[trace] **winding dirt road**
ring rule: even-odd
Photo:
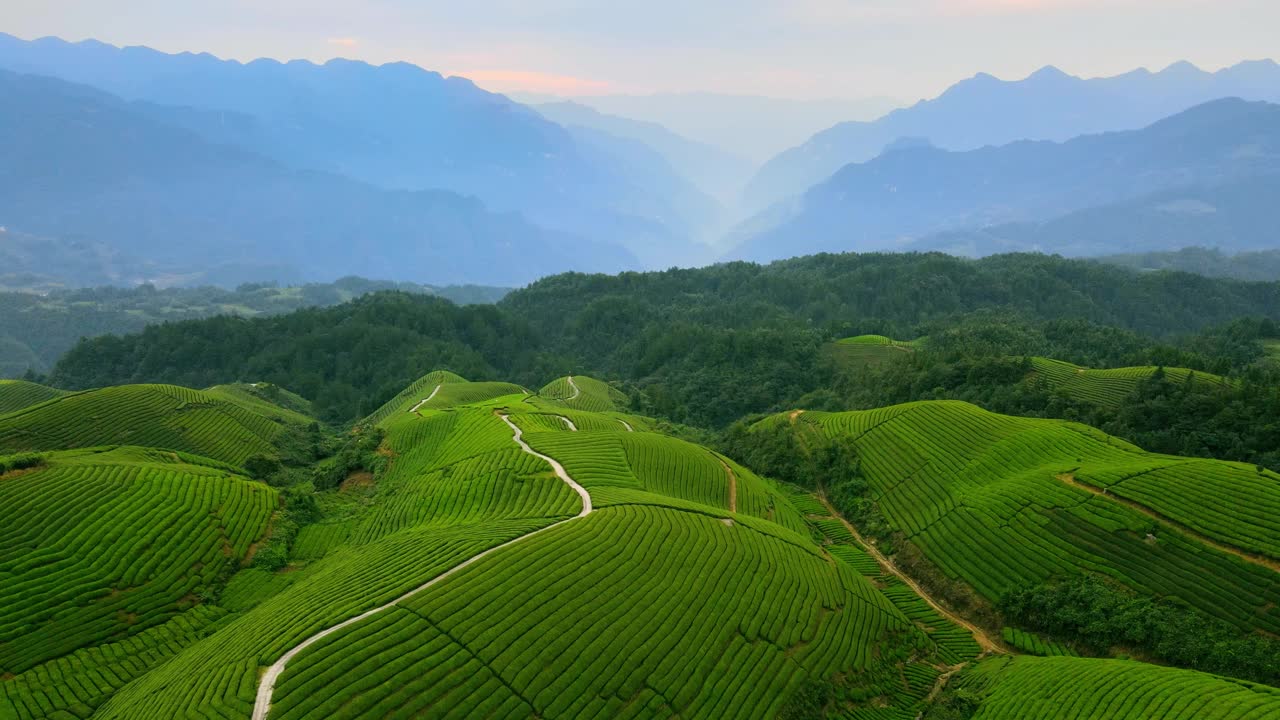
[[[565,401],[573,400],[580,396],[580,390],[574,381],[573,376],[567,376],[567,381],[572,389],[572,394],[565,398]]]
[[[411,414],[416,414],[421,407],[431,401],[442,388],[442,384],[435,386],[435,388],[429,396],[418,403],[408,412]]]
[[[577,432],[578,429],[574,422],[570,418],[563,416],[557,416],[562,420],[570,431]]]
[[[1057,479],[1069,486],[1124,505],[1201,543],[1220,552],[1231,554],[1247,562],[1280,573],[1280,561],[1221,542],[1131,499],[1122,497],[1077,479],[1072,472],[1057,474]]]
[[[844,518],[837,512],[824,495],[818,495],[819,499],[831,515],[839,520],[858,542],[885,570],[898,578],[924,600],[937,612],[945,618],[971,632],[984,653],[995,653],[1008,654],[1009,650],[1001,643],[995,641],[980,628],[942,606],[935,600],[912,578],[897,568],[895,564],[870,543]]]
[[[586,516],[593,511],[592,501],[588,491],[571,478],[559,462],[532,449],[523,439],[521,429],[514,424],[506,414],[495,411],[496,415],[512,429],[514,442],[525,452],[541,459],[549,464],[558,478],[572,488],[581,497],[582,509],[575,517],[560,521],[533,531],[491,548],[469,558],[423,584],[405,593],[389,603],[372,609],[319,632],[306,639],[288,651],[266,670],[259,681],[252,720],[266,720],[269,713],[275,685],[289,662],[302,651],[324,638],[340,630],[386,610],[448,578],[491,554],[569,521]]]

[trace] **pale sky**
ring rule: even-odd
[[[1157,70],[1181,58],[1212,70],[1243,60],[1280,57],[1280,0],[366,0],[0,0],[0,30],[25,38],[54,35],[71,40],[94,38],[119,45],[145,45],[168,52],[203,51],[239,60],[347,57],[377,63],[405,60],[448,75],[462,75],[493,91],[577,95],[704,91],[798,98],[855,98],[884,95],[907,100],[931,97],[955,81],[982,71],[1007,79],[1020,78],[1048,63],[1081,76],[1111,75],[1142,66]]]

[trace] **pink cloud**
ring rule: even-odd
[[[352,37],[333,37],[327,39],[327,43],[337,46],[350,49],[359,45],[359,39]]]

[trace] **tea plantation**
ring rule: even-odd
[[[1082,657],[1067,644],[1014,628],[979,627],[940,602],[814,494],[754,472],[720,451],[659,431],[672,426],[629,412],[629,396],[606,382],[578,375],[553,381],[535,393],[520,385],[433,372],[414,382],[354,427],[318,431],[305,400],[274,386],[241,383],[197,390],[161,385],[126,386],[41,398],[39,386],[12,388],[30,397],[0,419],[0,718],[90,718],[132,720],[183,718],[751,718],[909,720],[963,705],[971,718],[1060,717],[1263,718],[1276,711],[1277,690],[1214,676],[1135,662]],[[1251,466],[1153,455],[1082,425],[997,416],[962,403],[928,402],[864,412],[783,414],[758,421],[751,432],[851,439],[860,472],[888,522],[949,576],[996,600],[1009,587],[1084,568],[1144,593],[1171,597],[1253,633],[1279,633],[1280,478]],[[254,458],[282,456],[301,431],[326,455],[312,466],[264,464]]]

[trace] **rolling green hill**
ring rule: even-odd
[[[964,583],[993,603],[1015,588],[1081,572],[1099,574],[1142,594],[1171,598],[1246,631],[1278,632],[1280,616],[1274,601],[1280,591],[1280,527],[1275,519],[1280,503],[1280,476],[1243,464],[1151,454],[1091,428],[1068,422],[999,416],[962,402],[917,402],[870,411],[773,416],[752,427],[762,438],[780,433],[844,438],[853,445],[871,497],[890,528],[919,550],[944,578]]]
[[[918,347],[920,340],[905,342],[892,339],[882,335],[861,335],[841,339],[829,345],[829,350],[839,363],[860,368],[870,365],[878,365],[907,357]]]
[[[275,406],[260,398],[233,389],[215,388],[209,392],[167,385],[128,385],[65,395],[0,417],[0,452],[41,451],[127,444],[179,450],[237,465],[254,455],[278,455],[275,444],[287,427],[311,422],[299,413]]]
[[[0,717],[84,717],[84,711],[215,620],[221,611],[199,605],[203,599],[215,596],[228,576],[252,555],[276,506],[275,491],[227,472],[221,465],[166,451],[124,448],[52,453],[41,466],[0,476],[0,614],[0,676],[10,680],[0,684]]]
[[[966,633],[936,615],[927,625],[904,596],[881,591],[855,567],[828,550],[829,543],[806,514],[814,498],[769,481],[708,449],[619,421],[620,414],[575,410],[507,383],[468,383],[450,374],[431,374],[371,418],[385,436],[379,454],[388,461],[364,491],[337,491],[320,499],[321,516],[300,530],[285,573],[244,570],[227,589],[241,614],[113,695],[98,711],[101,718],[170,718],[175,708],[195,707],[220,717],[249,717],[265,686],[272,718],[333,717],[590,717],[604,713],[629,717],[762,717],[805,703],[809,687],[839,687],[839,707],[915,712],[946,666],[979,652]]]
[[[1048,358],[1032,357],[1030,361],[1033,369],[1029,381],[1073,398],[1105,407],[1117,407],[1134,392],[1140,382],[1161,373],[1171,382],[1200,384],[1210,387],[1224,387],[1229,381],[1217,375],[1180,368],[1162,368],[1151,366],[1108,369],[1091,369]]]
[[[966,693],[968,700],[979,704],[971,720],[1074,720],[1080,718],[1105,718],[1109,720],[1198,720],[1205,718],[1261,719],[1280,716],[1280,690],[1262,685],[1230,680],[1206,674],[1129,661],[1070,658],[1005,657],[988,659],[960,673],[950,684],[955,690]]]
[[[0,415],[23,409],[42,402],[63,396],[67,392],[34,383],[20,380],[0,380]]]

